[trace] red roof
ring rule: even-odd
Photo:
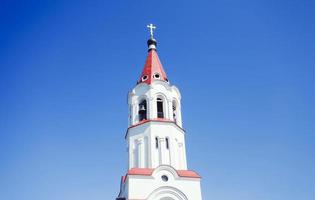
[[[195,172],[190,170],[177,170],[178,175],[181,177],[188,177],[201,178],[201,176]]]
[[[157,53],[155,49],[150,49],[148,53],[148,55],[140,78],[138,82],[139,83],[143,82],[149,84],[150,84],[155,80],[159,80],[168,81],[166,74],[160,61]]]
[[[144,175],[148,176],[152,175],[152,174],[154,170],[155,169],[145,168],[133,168],[129,170],[128,171],[127,175]]]

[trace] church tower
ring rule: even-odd
[[[177,87],[170,83],[157,54],[157,42],[153,36],[154,27],[151,23],[148,27],[150,30],[150,38],[147,42],[148,46],[148,53],[142,73],[136,85],[128,94],[129,116],[129,125],[125,137],[127,143],[128,159],[128,170],[126,174],[121,180],[120,192],[116,200],[201,200],[200,176],[195,172],[187,169],[185,138],[185,131],[182,126],[181,107],[181,95]]]

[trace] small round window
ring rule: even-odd
[[[168,177],[165,175],[164,175],[160,178],[165,182],[169,181],[168,180]]]
[[[145,74],[142,78],[142,81],[146,81],[148,78],[147,74],[146,76]]]
[[[160,75],[157,73],[152,76],[156,79],[160,79]]]

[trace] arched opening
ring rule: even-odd
[[[169,138],[166,138],[166,149],[169,149]]]
[[[178,114],[177,110],[178,108],[177,107],[177,103],[174,99],[172,103],[173,118],[175,122],[176,123],[177,123],[177,119],[178,115],[177,112]]]
[[[138,113],[139,117],[139,122],[140,122],[147,119],[147,102],[146,100],[142,100],[139,105],[139,109]]]
[[[155,190],[150,194],[148,198],[145,199],[149,200],[188,200],[188,199],[184,193],[176,188],[167,186],[163,186]]]
[[[163,99],[161,98],[157,98],[157,118],[164,118],[164,108],[163,105],[164,107],[163,103]]]

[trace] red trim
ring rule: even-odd
[[[126,132],[125,137],[126,139],[129,129],[130,129],[143,124],[150,122],[163,122],[172,123],[174,124],[179,128],[185,132],[187,132],[184,129],[177,124],[175,123],[177,122],[168,119],[162,118],[156,118],[152,119],[149,119],[143,120],[140,122],[129,127]]]
[[[143,121],[139,122],[138,123],[133,125],[128,128],[129,129],[142,124],[152,121],[159,122],[175,122],[173,121],[168,119],[162,118],[153,118],[155,119],[151,119],[141,120]]]
[[[133,168],[129,170],[126,176],[131,175],[137,175],[148,176],[152,176],[154,169],[148,168]],[[201,178],[201,176],[197,173],[195,171],[189,170],[176,170],[177,173],[179,177],[196,178]]]

